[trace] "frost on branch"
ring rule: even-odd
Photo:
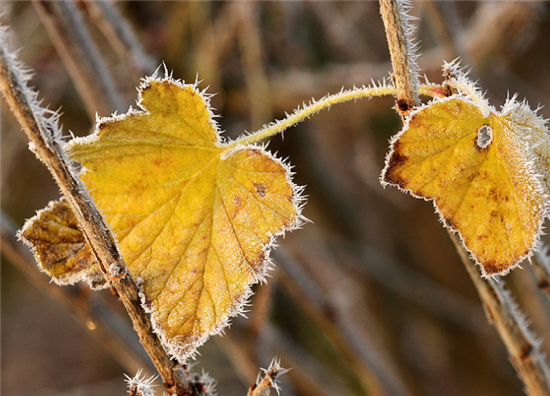
[[[275,389],[278,395],[280,394],[280,390],[277,383],[277,379],[282,375],[291,370],[280,367],[280,360],[274,358],[267,369],[261,369],[263,372],[263,376],[259,372],[256,382],[251,385],[247,394],[247,396],[260,396],[265,394],[269,394],[270,389]]]

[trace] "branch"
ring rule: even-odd
[[[394,72],[392,76],[397,92],[397,102],[399,113],[403,116],[412,108],[418,106],[419,102],[418,93],[418,86],[417,67],[414,60],[413,52],[415,48],[409,37],[412,29],[408,24],[409,17],[406,13],[403,0],[380,0],[380,10],[384,24]]]
[[[279,394],[279,389],[276,381],[279,376],[289,371],[289,369],[285,369],[280,366],[280,362],[275,358],[271,363],[268,369],[261,369],[265,373],[262,379],[259,373],[258,378],[250,387],[247,396],[262,396],[272,388],[276,390]]]
[[[139,292],[122,259],[114,238],[88,193],[82,184],[75,176],[61,147],[61,131],[57,122],[58,114],[41,107],[35,91],[28,87],[29,73],[23,72],[24,68],[14,55],[7,50],[7,35],[4,29],[0,34],[0,89],[12,111],[18,120],[31,143],[30,148],[47,167],[70,204],[87,241],[93,252],[105,276],[110,282],[112,288],[117,292],[127,311],[142,343],[162,378],[166,387],[171,394],[184,395],[193,394],[193,390],[188,390],[185,385],[183,371],[177,362],[173,361],[164,349],[158,337],[154,333],[149,317],[141,306]]]
[[[486,311],[489,320],[496,328],[508,351],[512,363],[525,385],[527,393],[534,396],[550,395],[550,373],[538,343],[534,335],[527,327],[526,320],[510,297],[510,293],[504,290],[503,285],[498,283],[493,279],[482,279],[479,271],[460,242],[457,234],[453,234],[449,232],[451,239],[455,245],[464,264],[479,294]]]

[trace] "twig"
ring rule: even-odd
[[[153,383],[154,383],[155,377],[147,378],[142,374],[141,370],[139,370],[134,377],[125,376],[127,377],[126,381],[128,385],[128,394],[131,396],[156,396]]]
[[[408,24],[409,18],[404,7],[403,0],[380,0],[380,10],[384,24],[394,72],[392,76],[394,81],[397,92],[397,106],[401,115],[405,114],[412,108],[418,106],[419,102],[418,93],[418,86],[417,67],[414,61],[414,57],[412,53],[414,48],[409,37],[412,29]]]
[[[41,107],[36,94],[27,84],[30,75],[23,72],[23,67],[13,54],[8,51],[6,35],[3,31],[0,40],[0,89],[31,143],[31,149],[47,167],[70,204],[87,241],[93,252],[106,278],[117,293],[126,308],[142,344],[148,353],[170,393],[180,395],[192,394],[182,381],[185,377],[177,362],[173,361],[162,346],[160,340],[153,331],[151,323],[140,302],[139,291],[130,275],[117,247],[113,236],[82,183],[76,178],[62,149],[60,139],[61,131],[57,123],[58,114]]]
[[[263,379],[258,373],[258,379],[251,386],[248,391],[247,396],[261,396],[273,388],[279,393],[279,389],[276,381],[278,377],[290,370],[285,369],[280,366],[280,362],[275,358],[271,363],[268,369],[262,369],[264,373]]]
[[[2,253],[40,291],[60,304],[68,310],[76,321],[83,327],[90,328],[91,324],[95,327],[90,333],[99,343],[110,354],[129,372],[135,372],[142,367],[146,367],[150,370],[154,370],[147,355],[130,327],[118,317],[102,299],[100,293],[84,293],[81,285],[69,287],[60,287],[48,281],[48,277],[37,271],[34,258],[28,249],[16,239],[17,228],[8,215],[2,211],[0,215],[1,223],[1,246]]]
[[[130,25],[120,13],[115,5],[109,0],[84,1],[83,4],[89,12],[95,22],[101,30],[113,49],[117,52],[120,58],[126,60],[128,65],[136,77],[140,78],[146,75],[151,75],[157,66],[154,60],[146,53]]]
[[[47,30],[56,49],[69,73],[76,88],[84,102],[88,114],[91,120],[95,120],[96,113],[106,116],[117,110],[124,110],[124,102],[118,93],[115,82],[101,56],[82,20],[81,16],[72,1],[68,0],[53,1],[41,0],[35,0],[34,4]]]
[[[507,349],[512,363],[525,385],[527,393],[533,396],[550,395],[550,373],[539,345],[535,337],[527,327],[526,320],[512,300],[509,292],[504,290],[502,283],[498,283],[493,279],[482,279],[479,271],[460,242],[457,235],[449,232],[451,238],[479,294],[488,316],[489,321],[493,323],[505,345]]]

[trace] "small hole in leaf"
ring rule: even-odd
[[[475,147],[477,150],[481,150],[485,149],[492,143],[493,137],[493,130],[491,126],[487,125],[482,125],[477,131],[477,136],[475,140]]]

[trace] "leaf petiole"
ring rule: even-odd
[[[255,132],[242,137],[227,144],[225,148],[230,149],[240,145],[245,145],[257,142],[282,132],[292,126],[308,118],[312,115],[335,104],[342,103],[363,98],[367,98],[384,96],[396,94],[396,89],[392,86],[380,86],[357,88],[339,92],[339,93],[327,96],[306,106],[301,109],[299,108],[292,114],[283,119],[271,124],[265,126],[261,129]],[[422,85],[419,89],[419,93],[430,96],[438,96],[440,88],[434,85]]]

